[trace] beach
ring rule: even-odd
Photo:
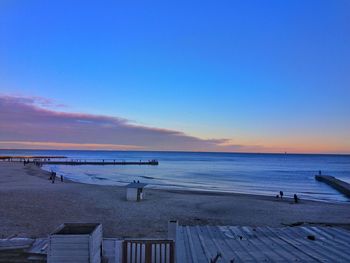
[[[106,186],[77,183],[66,180],[60,182],[59,177],[53,185],[49,179],[49,173],[33,165],[13,162],[0,162],[0,238],[5,238],[10,236],[23,237],[45,237],[60,224],[66,222],[102,222],[104,237],[167,237],[167,221],[177,219],[180,224],[191,225],[225,225],[268,226],[277,227],[302,223],[320,225],[333,225],[350,228],[350,204],[345,202],[341,203],[322,202],[302,200],[296,205],[290,198],[278,199],[273,196],[267,196],[191,191],[145,189],[145,200],[138,202],[130,202],[125,200],[125,187],[115,186]],[[288,197],[293,193],[284,193]]]

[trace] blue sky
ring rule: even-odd
[[[142,126],[174,130],[203,139],[221,138],[230,139],[233,144],[252,145],[279,150],[310,151],[350,152],[350,1],[207,1],[105,1],[101,3],[86,1],[4,1],[0,2],[0,93],[21,96],[39,96],[52,99],[67,106],[57,110],[122,117]]]

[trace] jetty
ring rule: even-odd
[[[69,159],[64,156],[0,156],[0,161],[15,162],[20,162],[33,163],[37,165],[45,165],[49,164],[56,165],[150,165],[154,166],[159,164],[158,160],[152,159],[154,160],[141,161],[143,160],[135,161],[131,161],[112,159]]]
[[[323,182],[331,186],[343,194],[350,198],[350,184],[341,180],[338,179],[332,176],[326,175],[315,175],[315,180]]]
[[[67,165],[157,165],[160,163],[156,160],[142,161],[128,161],[108,160],[104,160],[106,159],[100,160],[95,160],[74,159],[70,160],[42,160],[36,161],[37,163],[42,164]]]
[[[0,156],[0,160],[3,161],[20,161],[29,160],[29,161],[45,159],[63,159],[68,157],[62,156],[31,156],[25,155],[19,156],[15,155],[13,156]]]

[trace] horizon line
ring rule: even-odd
[[[92,149],[83,149],[85,150],[79,149],[36,149],[26,148],[18,149],[4,148],[0,148],[0,151],[7,151],[5,150],[12,151],[79,151],[112,152],[165,152],[172,153],[170,152],[179,153],[209,153],[232,154],[259,154],[282,155],[342,155],[346,156],[350,155],[350,153],[313,153],[309,152],[305,153],[297,152],[247,152],[231,151],[233,152],[228,151],[224,152],[220,151],[204,151],[176,150],[123,150],[99,149],[94,150]]]

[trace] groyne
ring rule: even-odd
[[[343,194],[350,198],[350,184],[341,180],[338,179],[332,176],[326,175],[315,175],[315,180],[323,182],[331,186]]]

